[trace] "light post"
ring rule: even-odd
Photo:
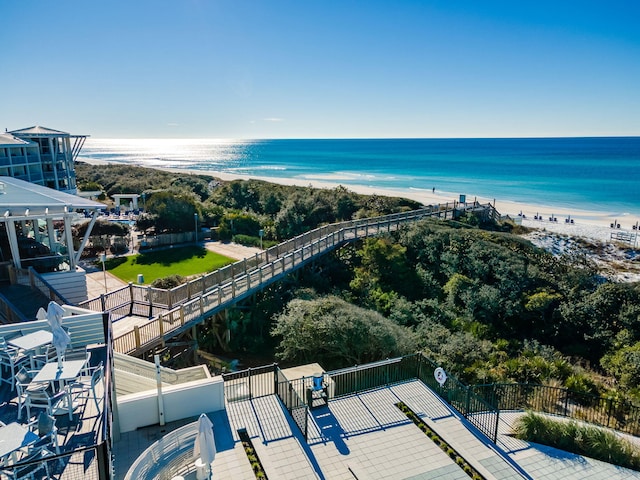
[[[100,256],[100,260],[102,264],[102,265],[104,280],[105,294],[108,293],[107,284],[106,270],[105,266],[106,258],[106,253],[102,253]]]
[[[263,242],[264,230],[262,229],[259,230],[260,246],[261,251],[263,248]]]
[[[196,245],[198,241],[197,227],[198,217],[198,216],[197,212],[195,213],[194,214],[194,222],[195,230],[194,228],[195,240]]]

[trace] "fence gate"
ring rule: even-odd
[[[276,372],[277,383],[276,393],[287,409],[295,423],[299,428],[305,440],[307,440],[308,426],[308,407],[303,399],[304,395],[301,390],[294,385],[295,379],[293,382],[286,379],[279,368]],[[305,384],[297,380],[300,385]]]
[[[448,404],[459,412],[473,425],[485,435],[495,444],[497,440],[499,416],[499,408],[490,404],[470,388],[451,375],[448,378],[445,384],[441,385],[435,380],[434,371],[437,365],[421,353],[418,357],[418,378]]]

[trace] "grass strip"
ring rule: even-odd
[[[238,434],[241,441],[244,449],[253,471],[257,479],[262,480],[267,480],[268,478],[261,462],[253,445],[252,441],[247,432],[245,428],[243,428],[238,430]]]

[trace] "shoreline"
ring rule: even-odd
[[[468,202],[475,200],[483,204],[492,203],[501,215],[508,215],[515,219],[520,219],[524,227],[542,229],[569,236],[583,236],[606,242],[611,242],[611,233],[616,232],[636,234],[639,230],[633,230],[633,226],[640,223],[640,214],[634,215],[630,214],[615,218],[613,213],[559,207],[542,204],[536,205],[507,200],[465,195]],[[312,180],[307,182],[285,177],[269,177],[226,173],[213,170],[203,170],[157,167],[146,167],[174,173],[212,176],[224,181],[241,180],[259,180],[275,184],[330,189],[342,186],[355,193],[367,195],[379,195],[408,198],[425,204],[450,203],[459,200],[459,196],[450,192],[433,192],[411,189],[406,190],[378,188],[364,185],[347,185],[335,182]],[[96,165],[126,165],[125,163],[83,158],[79,161]],[[610,228],[614,220],[621,228]],[[548,221],[551,216],[557,218],[556,222]],[[574,223],[564,222],[568,218],[573,219]],[[534,216],[539,216],[543,220],[535,220]],[[518,216],[521,212],[525,217]]]

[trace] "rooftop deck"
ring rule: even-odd
[[[71,421],[65,411],[60,415],[56,415],[57,439],[60,449],[60,454],[50,458],[47,462],[50,473],[61,479],[76,479],[97,480],[101,478],[97,459],[98,451],[97,446],[103,443],[107,434],[104,422],[103,410],[105,405],[104,401],[99,403],[100,411],[96,406],[93,399],[88,396],[80,399],[78,405],[75,409]],[[18,405],[16,391],[11,391],[10,384],[2,383],[0,389],[0,420],[6,424],[17,422],[24,425],[27,421],[25,408],[22,412],[20,419],[17,415]],[[101,361],[106,362],[105,348],[92,351],[91,365],[96,365]],[[96,390],[98,396],[104,396],[104,389],[103,384],[98,384]],[[32,410],[32,415],[37,415],[40,410]],[[7,478],[1,472],[0,478]]]
[[[509,413],[501,416],[497,445],[492,443],[419,380],[413,380],[331,400],[328,406],[310,410],[308,439],[306,440],[276,395],[270,395],[227,403],[226,410],[211,413],[218,453],[213,464],[213,478],[251,480],[255,478],[238,438],[237,429],[246,428],[268,477],[278,479],[341,479],[469,479],[464,471],[396,408],[394,404],[401,400],[408,405],[469,462],[488,479],[595,479],[640,478],[640,473],[583,457],[513,439],[509,436],[512,422],[520,413]],[[183,421],[145,428],[124,434],[114,448],[116,477],[121,479],[140,453],[152,443],[177,427],[196,421],[195,417]],[[185,472],[193,471],[193,467],[186,466]]]
[[[108,393],[111,385],[111,360],[110,339],[107,318],[103,314],[63,304],[62,323],[71,337],[68,354],[79,355],[76,359],[66,358],[65,370],[56,370],[55,359],[48,358],[45,363],[39,363],[28,355],[42,353],[36,349],[47,348],[47,343],[30,347],[28,342],[20,347],[28,360],[20,365],[37,372],[45,378],[53,372],[57,372],[54,377],[43,380],[55,387],[53,392],[61,391],[62,383],[86,381],[95,386],[95,401],[93,394],[81,389],[79,383],[73,390],[65,389],[64,401],[72,397],[74,406],[70,417],[66,406],[56,405],[50,411],[55,419],[56,434],[55,441],[46,446],[46,455],[30,462],[24,459],[27,445],[32,445],[33,441],[28,441],[16,451],[17,455],[5,456],[6,463],[0,466],[0,478],[4,480],[14,473],[16,461],[30,466],[45,465],[51,478],[96,480],[108,478],[112,422],[111,397]],[[31,408],[30,417],[25,407],[18,418],[18,388],[12,389],[12,381],[0,383],[0,421],[11,426],[11,432],[25,428],[27,423],[36,421],[40,412],[49,408]],[[34,333],[51,330],[47,320],[36,320],[0,326],[0,336],[13,341]],[[98,366],[102,361],[104,377],[93,377],[101,381],[92,382],[92,377],[80,377],[89,374],[81,368]],[[3,378],[8,380],[12,374],[10,368],[3,368]],[[28,478],[44,478],[37,475]],[[33,338],[42,340],[42,335]],[[11,449],[3,450],[6,455]],[[44,474],[44,469],[37,472]],[[57,442],[59,453],[55,447]]]

